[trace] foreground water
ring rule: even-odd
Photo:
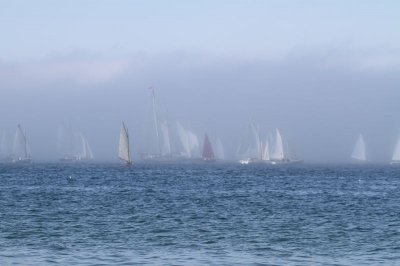
[[[391,265],[400,263],[400,168],[384,166],[366,166],[362,167],[340,166],[258,167],[234,165],[137,165],[129,169],[118,165],[97,164],[86,165],[34,164],[22,166],[0,164],[0,264],[44,265],[48,264],[67,265],[143,265],[147,264],[200,265],[208,264],[227,265]]]

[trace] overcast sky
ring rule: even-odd
[[[33,157],[39,160],[56,159],[56,134],[59,123],[70,123],[86,133],[96,158],[103,160],[115,160],[120,123],[126,121],[133,137],[133,148],[139,151],[143,138],[143,130],[150,101],[148,86],[155,86],[160,110],[172,120],[177,120],[202,136],[205,132],[222,139],[228,154],[232,155],[245,132],[249,118],[259,124],[265,136],[275,128],[280,128],[298,154],[308,162],[332,162],[347,161],[358,134],[363,132],[367,145],[368,155],[372,161],[389,161],[400,129],[400,18],[400,1],[143,1],[89,1],[34,1],[2,0],[0,4],[0,128],[13,133],[18,122],[26,128],[31,140]]]

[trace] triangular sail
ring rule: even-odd
[[[90,146],[88,141],[87,140],[86,138],[85,141],[86,156],[87,154],[86,159],[94,159],[94,157]]]
[[[212,145],[207,134],[205,134],[205,136],[203,146],[203,150],[202,155],[203,159],[210,160],[215,159],[214,151],[213,150]]]
[[[118,157],[122,160],[126,162],[124,163],[131,164],[132,160],[131,159],[130,149],[129,142],[129,137],[128,130],[123,122],[122,125],[120,132],[119,145]]]
[[[169,130],[168,125],[166,121],[164,121],[160,123],[160,124],[161,142],[160,140],[161,146],[161,155],[165,156],[166,155],[170,155],[171,153],[171,148]]]
[[[275,142],[274,148],[271,155],[271,159],[277,160],[281,160],[285,159],[284,149],[282,137],[278,129],[276,129],[276,133]]]
[[[400,135],[397,140],[396,146],[394,152],[393,151],[392,161],[400,161]]]
[[[268,139],[267,139],[264,144],[263,147],[263,149],[262,160],[266,160],[266,161],[270,160],[269,147],[269,143]]]
[[[239,147],[237,151],[238,156],[243,157],[257,159],[261,159],[262,155],[262,149],[261,144],[258,127],[253,123],[251,121],[248,128],[247,138],[244,141]]]
[[[366,161],[366,151],[364,139],[362,135],[363,134],[360,134],[356,142],[352,153],[351,156],[352,159],[360,161]]]
[[[189,157],[190,155],[190,146],[187,133],[185,128],[178,122],[176,122],[179,139],[184,151],[184,154]]]
[[[20,125],[18,125],[13,144],[12,152],[12,156],[13,160],[18,161],[30,159],[31,154],[30,151],[30,147],[27,141],[24,131]]]

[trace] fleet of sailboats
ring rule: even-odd
[[[141,161],[158,163],[163,162],[185,163],[190,162],[213,162],[225,160],[224,148],[219,138],[211,139],[206,132],[201,143],[196,133],[179,122],[175,122],[175,127],[171,126],[167,119],[161,119],[158,113],[154,89],[150,88],[152,92],[152,129],[154,137],[151,142],[156,146],[154,150],[140,153],[136,151]],[[239,164],[261,164],[268,165],[301,163],[302,161],[293,155],[287,141],[278,129],[273,130],[274,134],[260,134],[260,127],[250,120],[246,136],[240,144],[236,152]],[[60,126],[58,130],[58,137],[57,148],[60,161],[69,162],[87,161],[95,158],[88,140],[82,132],[74,129],[70,126]],[[31,150],[26,131],[22,126],[18,124],[13,140],[10,140],[6,130],[0,131],[0,162],[27,163],[32,161]],[[126,124],[122,122],[119,138],[118,149],[118,158],[126,165],[131,165],[133,155],[130,145],[130,137]],[[366,144],[363,135],[359,134],[350,157],[353,162],[362,163],[367,162]],[[400,135],[395,145],[390,164],[400,164]]]

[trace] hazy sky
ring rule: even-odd
[[[150,103],[150,93],[146,88],[151,85],[156,88],[160,109],[172,120],[177,120],[201,135],[206,131],[221,138],[228,152],[232,154],[246,130],[249,118],[258,123],[265,133],[278,126],[300,155],[307,161],[347,161],[358,133],[363,132],[371,160],[389,161],[397,136],[400,132],[400,46],[400,1],[143,1],[49,1],[2,1],[0,3],[0,128],[13,133],[17,123],[22,123],[30,135],[33,156],[39,159],[56,159],[56,134],[59,123],[70,123],[86,132],[97,159],[115,159],[120,121],[125,120],[133,135],[133,147],[140,147],[147,109]]]

